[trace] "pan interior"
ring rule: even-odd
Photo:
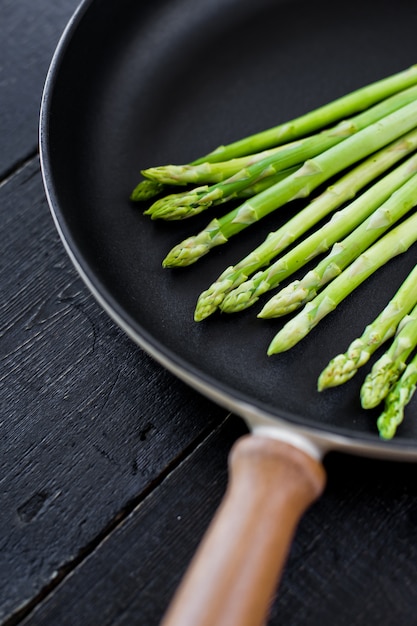
[[[222,215],[224,208],[182,223],[155,223],[142,215],[142,207],[128,201],[144,167],[170,162],[180,163],[194,159],[219,145],[284,121],[367,83],[407,67],[414,62],[417,10],[413,1],[401,0],[393,6],[389,1],[350,2],[343,10],[343,20],[330,0],[264,0],[254,3],[249,0],[142,0],[96,0],[85,4],[61,44],[46,92],[43,149],[47,185],[60,228],[80,266],[111,309],[121,317],[137,338],[145,338],[162,357],[221,392],[296,423],[364,440],[377,441],[374,411],[362,412],[359,402],[359,387],[368,367],[345,386],[319,394],[316,390],[317,376],[332,356],[345,349],[382,308],[414,264],[416,248],[389,263],[348,298],[301,343],[283,355],[265,356],[270,340],[286,320],[262,321],[255,317],[262,304],[237,315],[215,315],[199,324],[192,321],[196,297],[229,265],[237,262],[304,203],[294,203],[215,250],[191,267],[172,271],[162,269],[160,262],[174,244],[201,229],[213,215]],[[396,437],[396,445],[410,445],[417,434],[417,422],[412,419],[416,404],[410,403],[407,420]]]

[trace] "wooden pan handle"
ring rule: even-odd
[[[272,599],[284,567],[293,536],[301,516],[306,510],[322,493],[325,483],[325,472],[321,463],[299,449],[278,440],[251,435],[245,435],[234,446],[229,456],[230,476],[229,485],[224,498],[183,580],[163,621],[161,626],[260,626],[265,624]]]

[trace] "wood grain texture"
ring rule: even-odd
[[[239,420],[233,418],[228,420],[201,445],[173,472],[132,513],[73,575],[69,576],[49,598],[21,623],[24,624],[58,624],[64,626],[80,624],[87,625],[100,624],[153,626],[159,623],[170,597],[173,593],[206,528],[226,486],[227,474],[222,468],[226,468],[228,453],[237,436],[247,431]]]
[[[414,625],[417,605],[416,537],[417,533],[416,502],[417,490],[416,486],[417,468],[414,464],[391,463],[333,454],[327,458],[325,463],[329,480],[325,493],[302,522],[291,552],[280,593],[273,607],[270,621],[273,626],[284,623],[299,625],[375,626]]]
[[[324,495],[301,519],[279,591],[272,606],[268,626],[404,626],[414,626],[417,603],[417,540],[417,469],[414,465],[385,463],[333,454],[325,461],[329,479]],[[157,626],[224,492],[227,482],[227,457],[236,437],[244,433],[244,428],[236,418],[231,418],[189,456],[82,564],[65,579],[59,587],[21,623],[25,626],[93,626],[98,623],[104,626]]]
[[[225,416],[225,412],[181,384],[149,358],[122,333],[97,306],[70,263],[56,232],[48,210],[40,177],[38,159],[34,160],[0,188],[0,217],[2,296],[0,303],[1,354],[0,389],[1,436],[0,443],[0,586],[0,620],[5,619],[26,603],[105,532],[118,517],[136,501],[197,441]]]
[[[78,0],[35,0],[2,0],[0,4],[0,122],[1,149],[0,154],[0,178],[36,151],[39,110],[43,86],[47,71],[54,49],[65,26],[72,13],[78,4]]]

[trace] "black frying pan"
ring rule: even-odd
[[[329,449],[402,460],[417,459],[417,421],[412,419],[417,402],[408,405],[408,417],[392,442],[379,441],[375,424],[378,412],[361,410],[359,402],[360,375],[342,387],[319,394],[316,390],[317,376],[329,359],[348,345],[378,313],[415,264],[416,247],[392,261],[357,290],[293,350],[275,357],[266,357],[266,347],[283,322],[256,319],[257,307],[235,316],[215,315],[198,324],[192,320],[196,297],[227,267],[241,258],[288,218],[297,205],[283,209],[221,246],[189,268],[172,271],[162,269],[161,261],[172,246],[207,224],[207,213],[182,223],[153,223],[129,202],[129,194],[138,181],[141,168],[169,162],[189,162],[217,146],[291,118],[365,84],[415,64],[417,9],[414,0],[353,1],[337,10],[331,0],[259,0],[255,3],[249,0],[92,0],[82,3],[67,28],[55,54],[46,83],[40,122],[41,160],[45,186],[56,225],[71,258],[89,288],[111,317],[139,344],[166,367],[207,396],[245,418],[258,440],[287,441],[321,468],[318,459]],[[323,488],[318,485],[305,500],[303,507]]]

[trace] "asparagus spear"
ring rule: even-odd
[[[152,219],[177,220],[187,219],[196,215],[210,207],[222,204],[236,198],[249,198],[281,181],[298,169],[297,165],[276,172],[270,171],[267,176],[262,176],[247,185],[249,186],[237,184],[228,183],[230,188],[227,196],[220,193],[207,193],[208,186],[197,187],[190,191],[166,195],[155,202],[143,213],[146,215],[150,215]],[[200,196],[200,201],[195,203],[190,200],[192,194],[193,197]]]
[[[417,264],[392,298],[373,322],[367,325],[362,335],[351,343],[346,352],[336,355],[322,371],[318,379],[318,390],[321,391],[327,388],[340,385],[348,381],[355,375],[359,368],[366,364],[371,356],[380,346],[394,335],[401,321],[417,303]]]
[[[234,210],[222,217],[213,219],[200,233],[185,240],[173,248],[162,262],[164,267],[186,266],[193,263],[209,252],[211,248],[225,243],[233,236],[271,212],[291,200],[308,196],[312,191],[331,177],[376,151],[415,127],[417,123],[417,101],[403,107],[346,139],[312,159],[308,160],[293,174],[276,184],[246,201]]]
[[[268,349],[268,355],[270,355],[288,350],[304,337],[328,314],[335,309],[338,304],[379,268],[395,256],[404,252],[417,240],[417,212],[411,216],[387,233],[350,264],[344,271],[325,287],[314,299],[306,304],[303,309],[282,328],[273,339]]]
[[[206,162],[212,163],[231,159],[254,153],[295,140],[301,137],[312,133],[365,109],[390,96],[417,83],[417,65],[411,67],[380,80],[367,85],[296,118],[274,127],[249,136],[224,146],[220,146],[208,154],[194,161],[193,164],[198,164]],[[131,194],[131,199],[136,201],[147,200],[153,195],[158,195],[162,190],[160,184],[151,184],[144,180],[139,183]]]
[[[343,118],[365,109],[397,92],[417,83],[417,64],[409,68],[351,92],[301,116],[274,127],[249,136],[227,145],[218,147],[213,151],[199,159],[194,163],[221,161],[256,152],[274,146],[289,142],[316,131],[329,125]]]
[[[368,409],[376,407],[388,394],[393,385],[398,379],[400,375],[406,367],[406,362],[411,353],[417,345],[417,305],[404,319],[398,332],[389,348],[375,363],[366,378],[361,388],[361,403],[363,408]]]
[[[235,198],[243,198],[241,199],[249,198],[261,192],[292,174],[297,170],[299,166],[297,165],[292,167],[285,169],[267,177],[255,182],[251,185],[241,190],[236,193]],[[233,198],[229,198],[225,201],[227,201]]]
[[[268,156],[258,161],[254,156],[250,157],[253,162],[249,161],[247,165],[225,180],[210,186],[204,185],[185,193],[169,195],[153,203],[144,213],[155,219],[180,219],[197,214],[213,205],[223,202],[251,184],[285,169],[302,163],[306,160],[316,156],[334,146],[409,103],[417,100],[417,85],[387,99],[353,118],[341,122],[334,127],[320,133],[280,147],[271,151]],[[243,162],[244,158],[238,161]]]
[[[153,167],[143,170],[142,173],[145,177],[152,181],[158,182],[163,185],[178,185],[215,183],[223,181],[244,169],[269,157],[279,154],[285,149],[297,146],[301,142],[292,142],[283,146],[279,146],[241,157],[213,163],[205,162],[197,164],[175,165],[168,165]]]
[[[405,408],[412,398],[417,386],[417,353],[406,368],[385,399],[385,405],[384,410],[377,420],[377,425],[380,435],[384,439],[392,439],[394,436],[398,427],[403,421]]]
[[[165,189],[165,185],[162,184],[155,181],[147,180],[143,180],[132,191],[129,199],[135,202],[141,201],[145,201],[149,200],[162,193]]]
[[[217,306],[229,313],[242,310],[254,304],[262,294],[275,287],[282,281],[320,253],[327,251],[336,241],[350,232],[374,210],[389,197],[391,193],[417,172],[417,156],[410,157],[407,161],[385,176],[343,209],[334,214],[332,219],[281,257],[267,269],[255,273],[251,279],[246,280],[247,276],[263,265],[267,265],[270,260],[333,209],[349,198],[349,188],[353,195],[374,177],[384,172],[404,155],[416,149],[417,145],[417,132],[413,131],[402,140],[397,141],[365,161],[328,189],[276,232],[270,234],[266,241],[232,268],[228,268],[211,287],[200,295],[197,305],[196,313],[201,319],[214,311]]]
[[[335,126],[312,135],[263,151],[237,158],[215,163],[206,162],[195,165],[169,165],[150,168],[142,171],[143,175],[156,182],[169,185],[204,184],[214,182],[222,182],[237,174],[239,180],[252,175],[259,176],[271,165],[278,171],[292,165],[298,164],[332,146],[361,129],[378,120],[415,99],[417,92],[417,87],[413,86],[397,93],[357,115],[341,121]],[[208,192],[213,192],[211,187]]]
[[[300,280],[295,280],[281,290],[270,299],[259,314],[261,318],[279,317],[290,313],[299,308],[314,298],[320,289],[343,271],[347,266],[373,243],[395,223],[400,219],[417,204],[417,174],[416,174],[398,189],[378,208],[346,237],[342,240],[335,243],[329,254],[321,260],[317,266],[311,270]]]

